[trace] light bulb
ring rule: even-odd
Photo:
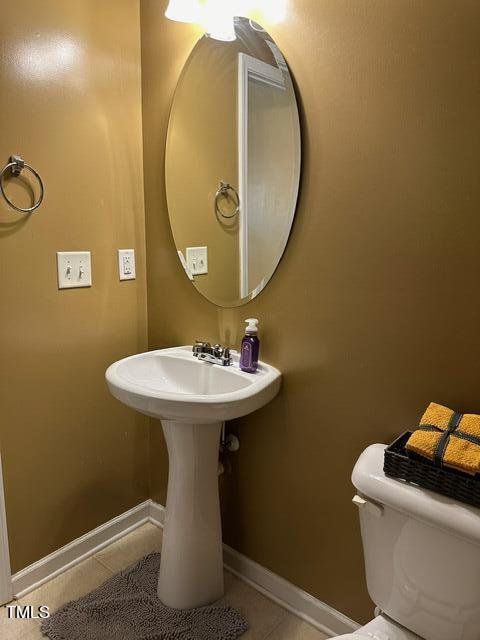
[[[165,16],[170,19],[176,21],[188,23],[198,23],[201,19],[201,14],[199,0],[170,0],[167,8],[165,12]]]
[[[225,0],[208,0],[203,7],[202,15],[202,23],[208,35],[213,38],[223,41],[232,41],[236,39],[234,24],[234,12],[233,3]]]
[[[279,22],[285,19],[288,0],[170,0],[164,16],[172,20],[188,23],[194,23],[201,24],[210,37],[224,41],[232,41],[236,39],[234,24],[234,16],[244,16],[261,23],[265,22],[272,24]]]

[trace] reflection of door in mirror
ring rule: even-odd
[[[297,141],[292,134],[292,119],[297,117],[295,104],[293,113],[290,96],[286,92],[285,79],[282,70],[241,52],[238,56],[238,114],[239,136],[239,182],[241,207],[240,228],[240,290],[242,298],[263,288],[266,284],[265,279],[278,252],[283,250],[279,241],[285,237],[285,218],[278,213],[292,208],[291,195],[298,176],[291,161],[295,157]]]

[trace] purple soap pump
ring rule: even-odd
[[[244,321],[249,324],[246,328],[245,335],[241,343],[240,366],[241,370],[250,373],[255,373],[258,366],[259,344],[259,340],[257,336],[258,328],[258,319],[251,318]]]

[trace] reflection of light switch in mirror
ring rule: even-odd
[[[190,280],[193,281],[193,276],[188,267],[187,263],[183,254],[181,250],[178,250],[177,253],[178,255],[185,272]]]
[[[120,280],[131,280],[136,278],[135,267],[135,257],[134,250],[132,249],[130,250],[118,250],[119,274]]]
[[[186,247],[186,257],[187,265],[192,275],[200,275],[208,273],[208,261],[207,246],[201,247]]]

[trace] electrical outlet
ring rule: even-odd
[[[136,278],[135,261],[135,253],[133,249],[127,250],[118,250],[119,276],[121,280],[131,280]]]
[[[201,247],[186,247],[186,260],[188,268],[193,276],[207,274],[208,272],[208,250],[206,246]]]
[[[58,285],[58,289],[90,287],[92,284],[91,261],[91,254],[89,251],[77,252],[57,252],[57,263]]]

